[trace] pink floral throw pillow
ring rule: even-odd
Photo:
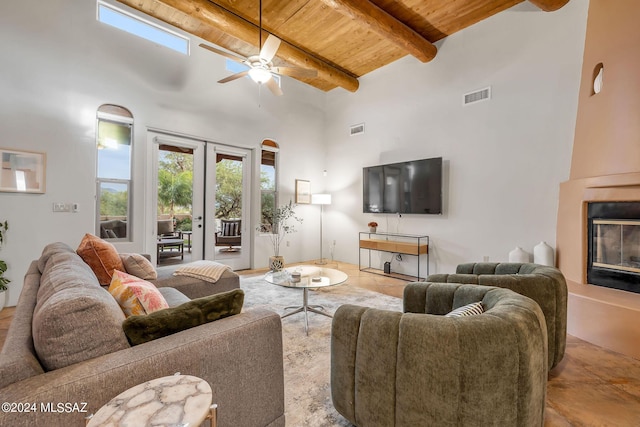
[[[115,269],[108,290],[114,297],[127,317],[134,315],[145,315],[163,309],[170,307],[162,295],[153,284],[137,277]]]

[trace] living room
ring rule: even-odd
[[[146,139],[146,128],[164,129],[217,142],[257,149],[266,137],[279,143],[280,203],[293,199],[295,178],[310,181],[312,193],[330,192],[334,199],[324,212],[324,243],[335,241],[335,259],[357,263],[357,234],[375,217],[381,230],[430,235],[433,247],[431,273],[446,272],[465,260],[503,260],[516,245],[531,251],[539,241],[555,242],[558,184],[568,178],[573,139],[587,5],[578,0],[553,13],[540,13],[526,2],[443,40],[437,57],[426,65],[408,56],[362,78],[356,94],[339,89],[324,93],[291,79],[284,79],[285,96],[275,97],[244,81],[219,86],[215,81],[229,74],[220,58],[194,46],[188,58],[95,21],[95,4],[41,5],[33,10],[26,4],[8,8],[3,29],[5,47],[3,128],[9,148],[47,152],[47,181],[45,195],[3,194],[3,215],[11,225],[11,233],[3,252],[15,283],[47,242],[61,240],[78,244],[84,233],[95,231],[95,119],[98,106],[111,102],[129,109],[134,116],[132,241],[116,245],[123,252],[155,252],[148,244],[146,231],[156,223],[152,208],[148,206],[151,149]],[[361,212],[361,174],[364,166],[430,157],[445,158],[444,215],[369,216]],[[306,219],[283,252],[288,263],[319,258],[319,207],[300,204],[298,213]],[[492,100],[463,107],[462,94],[491,85]],[[252,251],[254,268],[267,266],[268,248],[265,237],[257,237]],[[51,207],[54,202],[78,203],[78,212],[53,213]],[[349,126],[365,122],[366,133],[349,138]],[[13,283],[8,294],[8,306],[16,303],[20,285]]]
[[[0,193],[0,217],[12,226],[0,254],[10,267],[6,275],[10,279],[7,306],[15,306],[21,290],[22,276],[48,243],[62,241],[75,248],[86,232],[95,232],[96,110],[106,102],[128,108],[134,116],[132,240],[115,245],[120,252],[152,253],[155,249],[150,230],[156,225],[151,195],[152,156],[146,133],[151,128],[257,151],[267,137],[279,144],[279,195],[281,204],[295,197],[295,179],[309,180],[312,193],[331,193],[332,205],[324,207],[322,238],[317,228],[321,220],[318,206],[298,205],[298,214],[305,219],[281,250],[287,264],[330,256],[345,263],[358,264],[358,234],[374,219],[383,231],[428,235],[430,239],[430,273],[453,273],[459,263],[478,261],[503,262],[517,245],[529,252],[541,241],[557,246],[561,184],[570,179],[582,80],[592,72],[583,65],[588,18],[592,8],[604,8],[603,1],[573,0],[557,11],[545,13],[526,1],[437,42],[438,55],[424,65],[410,55],[359,78],[360,87],[354,94],[338,88],[326,93],[292,79],[282,78],[283,97],[275,97],[246,79],[222,86],[215,82],[228,74],[224,59],[196,47],[202,41],[193,36],[191,54],[186,57],[97,22],[94,2],[63,0],[41,3],[30,0],[1,7],[0,44],[4,62],[0,70],[2,147],[46,153],[46,192],[41,195]],[[442,215],[378,215],[362,213],[362,167],[430,157],[444,158],[444,211]],[[251,268],[266,268],[270,251],[266,236],[251,232]],[[491,99],[464,107],[463,94],[491,87]],[[77,203],[78,212],[52,212],[51,206],[56,202]],[[628,154],[632,165],[619,172],[638,173],[637,150]],[[349,136],[350,126],[365,124],[364,134]],[[258,224],[258,208],[251,210],[252,225]],[[253,191],[252,206],[259,206],[259,191]],[[620,1],[637,16],[637,6]],[[582,283],[572,267],[570,279]],[[634,56],[624,45],[622,55]],[[635,103],[625,114],[638,111]],[[557,248],[561,269],[563,252]]]

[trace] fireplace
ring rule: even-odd
[[[588,208],[587,234],[588,241],[587,279],[590,284],[640,293],[640,202],[599,202],[597,203],[589,203]]]

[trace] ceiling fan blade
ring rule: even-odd
[[[270,33],[266,40],[259,53],[259,57],[267,62],[271,61],[275,55],[280,45],[281,40],[275,36]]]
[[[275,79],[272,76],[265,84],[270,91],[275,95],[278,96],[282,96],[283,94],[282,90],[281,89]]]
[[[246,70],[238,73],[236,73],[218,81],[218,83],[226,83],[243,77],[248,75],[249,71],[250,70]]]
[[[200,44],[199,46],[205,49],[225,57],[238,62],[243,63],[246,61],[246,58],[241,57],[241,56],[212,47],[204,44]]]
[[[271,70],[276,73],[279,74],[294,77],[306,78],[310,78],[317,77],[317,70],[291,67],[272,67]]]

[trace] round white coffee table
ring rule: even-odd
[[[332,316],[324,311],[324,307],[317,305],[308,305],[308,289],[332,286],[340,284],[346,281],[348,277],[344,272],[338,270],[319,266],[305,265],[301,265],[281,270],[276,272],[272,271],[266,274],[265,280],[270,283],[285,287],[303,289],[303,302],[302,306],[296,306],[286,307],[285,310],[292,309],[295,310],[280,317],[284,318],[304,311],[305,319],[305,331],[308,335],[308,312],[324,315],[331,318]]]
[[[209,384],[204,380],[194,376],[175,374],[175,375],[158,378],[135,386],[123,392],[111,400],[97,411],[88,421],[87,427],[110,426],[154,426],[158,425],[185,426],[198,426],[206,419],[211,417],[212,425],[216,425],[216,405],[212,405],[212,390]]]

